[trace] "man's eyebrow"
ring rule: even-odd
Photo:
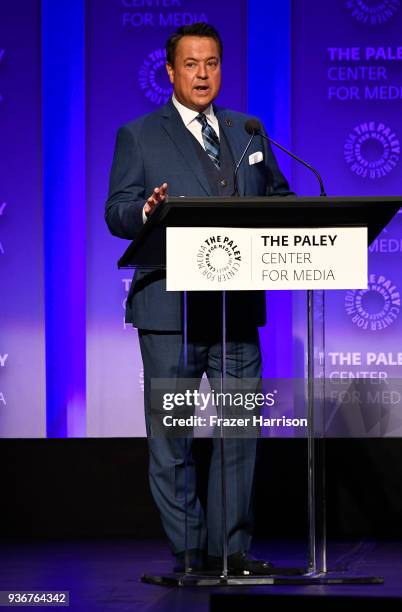
[[[184,58],[184,61],[186,61],[190,60],[198,62],[199,61],[203,61],[196,58],[189,56]],[[212,57],[208,57],[205,61],[210,61],[208,60],[214,59],[219,60],[219,57],[217,56],[210,56]]]

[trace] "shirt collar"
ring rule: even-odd
[[[174,94],[172,96],[172,101],[174,105],[178,111],[186,127],[195,120],[199,113],[198,111],[195,111],[185,106],[178,101]],[[216,121],[216,119],[212,104],[210,104],[203,112],[209,121],[212,122]]]

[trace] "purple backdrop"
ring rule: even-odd
[[[327,191],[330,195],[396,195],[401,193],[401,159],[400,144],[402,137],[402,50],[400,34],[402,30],[402,9],[399,0],[363,2],[359,0],[345,0],[321,3],[314,0],[295,0],[293,4],[292,26],[293,34],[292,63],[292,127],[293,149],[320,169],[325,179]],[[401,214],[397,216],[370,248],[369,263],[369,289],[365,291],[337,291],[326,294],[326,376],[402,377],[402,352],[400,340],[402,335],[401,296],[402,287],[401,266],[402,239]],[[313,178],[301,168],[295,167],[295,187],[299,193],[317,193],[317,186]],[[300,303],[304,296],[295,296],[296,304],[295,328],[300,327]],[[393,435],[397,432],[391,428],[388,433]]]
[[[177,26],[197,20],[209,20],[220,29],[225,43],[224,78],[220,104],[247,111],[247,51],[253,39],[247,40],[247,0],[232,2],[228,19],[228,4],[197,0],[175,0],[140,2],[133,0],[86,0],[86,76],[87,198],[87,415],[89,436],[132,436],[144,434],[142,399],[142,367],[134,329],[123,325],[124,305],[131,274],[117,271],[116,261],[128,243],[111,237],[102,218],[116,131],[121,124],[156,108],[170,97],[170,87],[165,73],[163,45],[166,38]],[[329,195],[393,195],[401,192],[402,84],[402,0],[293,0],[291,22],[291,84],[282,88],[291,98],[292,150],[321,169]],[[2,287],[0,305],[0,437],[38,437],[46,435],[45,361],[44,336],[43,219],[41,184],[41,73],[40,0],[26,0],[23,11],[16,14],[14,2],[2,0],[0,12],[0,258]],[[369,291],[334,292],[326,295],[326,375],[334,376],[402,377],[401,326],[401,291],[402,215],[398,215],[370,249]],[[269,373],[276,373],[273,355],[286,350],[290,317],[268,307],[270,316],[263,338],[270,338],[263,348]],[[304,375],[305,323],[305,293],[293,292],[293,375]],[[304,169],[293,165],[293,188],[301,195],[319,192],[313,177]],[[279,103],[268,107],[287,124],[289,111]],[[257,76],[263,83],[280,77],[271,71]],[[389,435],[402,435],[397,422],[385,432]],[[273,342],[269,332],[275,325],[278,331]],[[249,69],[262,72],[257,60]],[[285,66],[287,55],[279,62]]]
[[[43,227],[41,189],[40,56],[40,0],[25,0],[23,11],[17,11],[13,0],[2,0],[0,10],[0,153],[2,162],[0,166],[0,249],[1,283],[0,316],[1,325],[0,346],[0,437],[41,437],[46,435],[44,343],[43,270]]]

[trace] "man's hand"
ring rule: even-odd
[[[160,186],[155,188],[151,196],[147,200],[144,206],[144,212],[147,217],[151,214],[157,205],[161,202],[165,201],[168,187],[168,183],[164,183]]]

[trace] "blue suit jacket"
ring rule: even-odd
[[[158,110],[129,123],[118,130],[105,215],[108,226],[113,235],[133,240],[143,225],[142,211],[145,201],[156,187],[167,181],[169,194],[175,196],[205,197],[213,195],[208,181],[194,146],[194,138],[184,124],[172,101]],[[147,272],[137,270],[127,299],[126,320],[138,328],[171,331],[182,329],[182,298],[179,292],[166,292],[165,277],[161,271]],[[247,154],[262,150],[264,158],[262,162],[250,166],[246,157],[238,174],[238,187],[240,196],[290,195],[288,183],[280,171],[269,144],[262,137],[256,136]],[[235,161],[239,160],[250,138],[243,125],[251,117],[245,114],[214,107],[220,128],[225,134]],[[259,299],[243,293],[243,297],[238,297],[238,309],[247,308],[248,317],[261,326],[265,318],[265,300],[262,291]]]

